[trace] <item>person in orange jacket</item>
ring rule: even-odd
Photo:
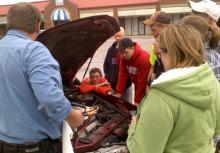
[[[107,80],[102,76],[102,73],[100,69],[98,68],[93,68],[90,70],[89,77],[84,79],[80,86],[80,92],[85,95],[93,91],[99,93],[103,95],[107,95],[110,90],[111,92],[111,87]]]

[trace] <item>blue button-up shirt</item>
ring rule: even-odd
[[[6,36],[0,40],[0,140],[6,141],[6,142],[19,144],[29,142],[35,142],[49,137],[53,139],[59,138],[61,134],[62,121],[66,118],[72,109],[70,103],[65,97],[63,91],[61,78],[59,69],[59,65],[44,45],[36,41],[33,41],[23,33],[17,30],[9,30]]]

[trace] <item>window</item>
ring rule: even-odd
[[[62,0],[55,0],[55,2],[56,6],[63,5],[64,5],[64,1]]]

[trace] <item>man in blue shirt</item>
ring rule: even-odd
[[[12,6],[9,10],[7,18],[7,27],[8,31],[5,37],[0,40],[0,105],[0,145],[2,146],[0,152],[17,152],[29,152],[40,153],[61,152],[61,150],[51,150],[51,148],[59,148],[54,146],[57,139],[61,137],[62,127],[63,120],[67,120],[71,127],[75,128],[81,125],[83,121],[83,117],[81,111],[72,109],[70,103],[64,96],[61,77],[59,69],[59,65],[44,45],[36,41],[34,41],[36,38],[40,28],[40,11],[29,3],[19,3]]]

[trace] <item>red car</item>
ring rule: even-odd
[[[109,150],[116,150],[115,152],[126,146],[125,143],[127,136],[127,132],[131,117],[131,112],[136,110],[135,106],[131,104],[110,95],[106,96],[103,96],[96,93],[92,93],[88,96],[81,95],[79,91],[79,81],[72,81],[76,74],[87,59],[92,57],[98,48],[108,39],[120,30],[118,25],[115,19],[109,16],[95,16],[66,23],[52,28],[41,33],[37,39],[39,41],[48,47],[54,57],[60,64],[62,78],[66,97],[70,100],[73,105],[84,108],[88,106],[96,110],[98,112],[93,116],[87,118],[82,126],[78,128],[72,141],[72,144],[76,153],[80,153],[97,151],[105,153]]]

